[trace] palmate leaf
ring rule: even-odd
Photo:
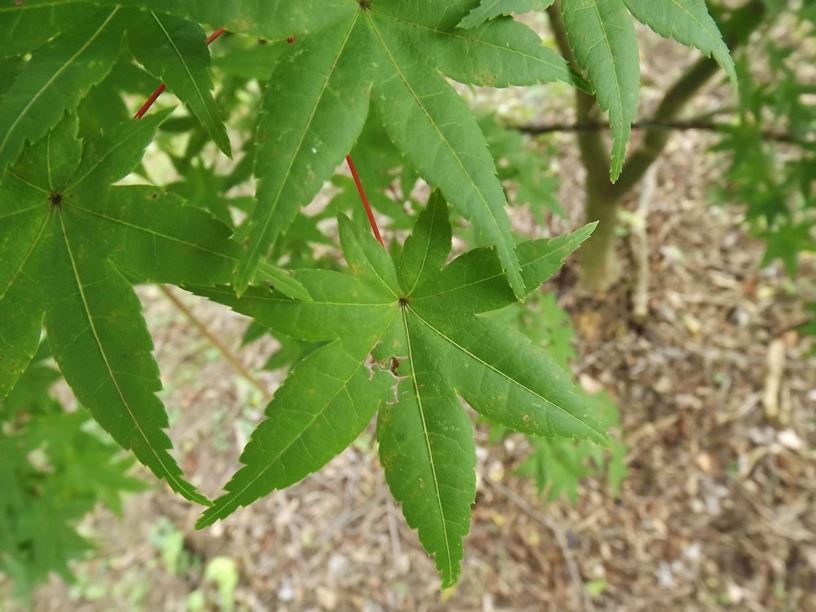
[[[717,61],[736,86],[737,80],[736,69],[728,47],[724,41],[717,25],[709,13],[704,0],[624,0],[629,11],[640,21],[662,36],[674,39],[683,44],[694,47]]]
[[[379,410],[377,432],[381,459],[389,486],[422,543],[435,558],[444,585],[452,585],[457,579],[475,491],[473,428],[457,396],[488,417],[513,429],[542,436],[559,436],[605,442],[607,436],[561,368],[525,338],[477,314],[509,305],[516,300],[494,250],[485,248],[469,252],[444,266],[452,242],[447,205],[437,192],[401,252],[392,260],[380,244],[343,216],[339,228],[349,272],[302,270],[294,273],[314,299],[304,304],[269,290],[251,289],[238,299],[230,288],[189,287],[193,291],[245,314],[274,333],[305,342],[324,343],[296,366],[266,410],[267,418],[254,433],[241,458],[244,465],[226,487],[226,492],[200,517],[199,528],[209,525],[272,491],[290,485],[317,470],[345,448]],[[591,226],[566,237],[522,243],[518,249],[524,281],[531,290],[542,284],[593,230]]]
[[[562,0],[561,6],[569,41],[578,64],[587,74],[601,108],[608,112],[612,132],[613,146],[610,176],[613,182],[617,180],[622,171],[626,150],[631,134],[631,126],[636,114],[640,83],[639,55],[635,31],[623,0]]]
[[[234,281],[239,293],[245,289],[259,262],[268,254],[278,236],[287,231],[299,209],[311,201],[359,136],[367,116],[370,90],[390,138],[429,182],[439,189],[477,228],[487,244],[495,246],[516,296],[525,294],[505,206],[507,202],[485,140],[471,112],[443,75],[469,83],[500,86],[573,79],[564,59],[542,45],[540,38],[527,27],[508,19],[496,20],[469,32],[455,26],[473,6],[473,0],[458,0],[448,5],[440,21],[438,4],[427,0],[411,3],[384,0],[372,3],[347,2],[355,9],[343,12],[329,29],[299,39],[281,58],[272,79],[257,132],[261,148],[256,173],[259,177],[258,204],[248,220],[247,247]],[[302,10],[294,4],[279,9],[290,18]]]
[[[35,51],[26,66],[0,100],[0,175],[16,160],[26,143],[39,139],[60,121],[65,111],[73,109],[93,85],[101,81],[108,73],[116,61],[125,25],[119,8],[98,9],[86,14],[80,6],[82,18],[73,23],[73,27],[62,34],[49,44]]]
[[[501,15],[507,15],[511,13],[522,13],[537,10],[544,10],[553,4],[554,0],[482,0],[480,4],[476,7],[464,18],[459,23],[459,28],[471,29],[483,24],[485,22]]]
[[[218,108],[211,92],[213,86],[210,71],[210,56],[206,43],[206,35],[201,26],[185,20],[152,11],[142,15],[138,13],[128,29],[128,38],[133,54],[147,70],[166,84],[169,90],[182,100],[208,132],[221,151],[230,157],[231,146]]]
[[[69,114],[51,133],[27,150],[13,170],[7,172],[0,186],[0,214],[6,222],[0,228],[0,256],[5,264],[0,281],[0,332],[4,338],[0,355],[0,389],[4,393],[13,386],[39,340],[43,316],[53,354],[69,386],[97,420],[122,447],[133,450],[137,458],[174,489],[191,500],[204,504],[209,502],[186,481],[169,451],[166,411],[155,394],[161,387],[158,371],[151,354],[152,345],[129,279],[165,282],[225,283],[230,279],[240,249],[229,240],[230,229],[199,210],[184,206],[180,200],[150,187],[108,187],[107,181],[124,176],[143,151],[166,113],[144,123],[130,122],[82,148],[76,137],[76,120]]]

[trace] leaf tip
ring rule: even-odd
[[[231,160],[233,159],[233,153],[230,140],[226,133],[224,133],[223,138],[219,138],[216,144],[218,147],[227,158]]]
[[[215,522],[213,518],[208,517],[206,512],[196,521],[195,526],[195,530],[202,530],[210,526]]]
[[[618,158],[613,158],[613,162],[610,168],[610,182],[614,185],[618,180],[622,174],[623,164],[622,159]]]

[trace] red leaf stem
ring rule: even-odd
[[[365,209],[374,237],[379,241],[381,245],[386,246],[379,229],[371,206],[365,191],[358,172],[350,155],[347,155],[346,160],[348,166],[350,170],[359,195]]]

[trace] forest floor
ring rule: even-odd
[[[350,449],[295,487],[273,494],[202,533],[193,529],[198,510],[159,486],[127,500],[124,519],[99,510],[82,527],[99,545],[99,556],[75,566],[79,582],[69,587],[55,579],[36,594],[36,610],[72,611],[216,609],[217,584],[204,578],[205,568],[219,556],[232,561],[239,577],[233,602],[241,610],[484,610],[816,610],[816,358],[806,355],[813,346],[789,327],[802,318],[801,297],[816,295],[816,261],[804,261],[797,287],[776,265],[760,269],[763,246],[746,235],[740,209],[712,206],[709,192],[723,162],[705,151],[712,142],[696,133],[677,134],[657,170],[645,227],[648,238],[648,316],[644,321],[632,315],[640,247],[626,235],[619,246],[625,278],[601,299],[580,293],[574,261],[544,289],[556,292],[578,330],[578,375],[585,388],[608,390],[620,406],[629,472],[616,498],[601,480],[586,480],[577,502],[544,503],[531,481],[513,474],[526,446],[521,436],[490,446],[485,431],[479,431],[479,487],[459,585],[441,594],[435,569],[389,496],[370,427]],[[142,291],[166,387],[164,398],[172,413],[172,434],[185,472],[206,494],[215,495],[237,466],[238,453],[263,411],[265,397],[240,376],[157,288]],[[240,316],[177,292],[200,320],[237,352],[247,323]],[[575,227],[580,219],[581,173],[565,170],[578,167],[571,136],[555,136],[560,151],[561,197]],[[269,340],[239,351],[242,359],[272,392],[280,378],[259,371],[273,346]],[[660,86],[661,62],[652,60],[650,70]],[[637,193],[626,207],[636,217]],[[528,221],[522,213],[515,221],[522,228]]]

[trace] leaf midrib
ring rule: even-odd
[[[220,123],[219,118],[215,116],[206,96],[202,92],[194,76],[188,63],[168,31],[155,12],[151,11],[151,15],[169,43],[182,65],[189,79],[192,84],[201,104],[204,112],[210,125],[214,127],[219,136],[222,136],[221,130],[217,129]]]
[[[428,229],[428,233],[424,251],[423,258],[411,288],[407,291],[410,296],[416,288],[423,276],[424,271],[430,251],[433,237],[434,237],[434,229],[436,221],[436,208],[434,208],[430,220],[430,225]]]
[[[304,434],[319,418],[323,416],[340,394],[344,392],[348,394],[348,385],[361,369],[365,367],[365,359],[360,359],[359,363],[347,379],[336,379],[342,383],[335,394],[328,400],[320,411],[313,415],[296,436],[272,458],[268,461],[266,466],[238,491],[232,492],[222,498],[224,501],[220,504],[218,499],[207,516],[207,520],[201,524],[206,526],[226,516],[241,504],[239,498],[265,475],[280,459],[286,453],[298,442],[302,440]],[[342,343],[342,340],[338,338],[332,342]],[[393,320],[392,318],[385,329],[389,328]],[[370,352],[372,345],[366,353]]]
[[[400,308],[407,341],[408,356],[411,368],[411,380],[422,425],[422,430],[429,464],[431,471],[437,505],[442,527],[449,577],[454,576],[452,561],[452,556],[448,534],[447,521],[442,503],[439,482],[428,432],[418,381],[414,364],[414,358],[412,349],[411,336],[408,326],[406,308]]]
[[[232,262],[237,261],[236,257],[220,252],[209,249],[201,245],[193,243],[183,240],[171,235],[166,234],[117,218],[106,215],[100,212],[85,208],[73,202],[71,208],[85,214],[91,215],[112,223],[121,225],[149,235],[177,243],[185,247],[201,251],[208,254],[213,255]]]
[[[177,490],[186,492],[194,498],[200,497],[191,492],[186,484],[180,481],[170,468],[166,465],[161,453],[157,452],[136,416],[119,384],[118,380],[103,346],[94,321],[70,242],[65,224],[63,215],[57,212],[65,246],[72,267],[73,279],[77,287],[81,300],[85,317],[88,323],[88,328],[91,332],[97,349],[107,371],[108,378],[112,383],[121,402],[146,445],[162,468],[164,477],[176,485]]]
[[[708,26],[701,21],[682,4],[677,0],[669,0],[689,17],[693,21],[716,43],[714,44],[724,43],[723,39],[715,34],[715,32],[711,31]]]
[[[438,292],[433,294],[414,296],[418,300],[426,300],[443,296],[459,291],[461,291],[473,286],[484,283],[506,276],[501,272],[491,276],[480,278],[474,281],[455,286]],[[561,261],[572,252],[569,245],[563,245],[559,248],[548,252],[530,260],[521,266],[522,274],[525,269],[536,264],[542,260],[549,258],[557,254],[562,250],[566,253],[561,257]]]
[[[599,23],[603,36],[603,40],[609,54],[618,102],[619,123],[615,127],[617,147],[626,146],[623,142],[624,129],[624,108],[620,81],[614,55],[606,29],[606,25],[602,17],[596,0],[590,0]],[[622,164],[624,160],[620,159],[617,163]]]
[[[20,264],[11,277],[0,295],[0,301],[3,300],[10,289],[17,281],[31,257],[34,253],[43,237],[48,220],[48,216],[43,214],[43,219],[34,241],[33,241]],[[34,209],[30,209],[22,212],[29,212]]]
[[[50,191],[27,180],[21,177],[10,170],[8,170],[7,173],[10,177],[11,176],[27,186],[46,195],[50,195]]]

